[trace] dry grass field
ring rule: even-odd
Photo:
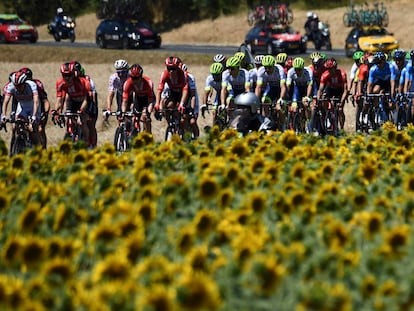
[[[162,34],[163,43],[180,43],[228,45],[239,45],[243,40],[245,34],[249,27],[246,21],[246,14],[241,13],[237,15],[185,25],[177,29]],[[401,41],[401,47],[408,50],[414,47],[413,38],[410,32],[414,30],[414,21],[411,17],[414,11],[414,2],[410,0],[398,0],[396,1],[384,1],[390,14],[390,24],[388,28]],[[21,62],[17,57],[14,61],[2,62],[0,57],[0,82],[3,86],[7,81],[9,73],[24,66],[31,67],[36,77],[44,81],[52,106],[55,102],[55,82],[59,77],[59,69],[60,63],[56,62],[47,63]],[[342,16],[347,8],[339,8],[331,10],[320,10],[314,11],[320,16],[321,20],[328,22],[331,27],[333,48],[343,48],[345,38],[349,30],[342,25]],[[112,62],[101,64],[97,62],[83,64],[87,72],[94,80],[98,90],[100,110],[106,106],[106,101],[108,78],[113,71]],[[99,22],[93,14],[77,18],[77,40],[94,42],[95,29]],[[199,95],[203,92],[205,78],[208,72],[208,66],[191,63],[186,63],[196,78]],[[98,124],[99,145],[112,139],[116,123],[113,119],[109,127],[103,124],[100,118]],[[156,84],[163,67],[162,61],[157,65],[144,65],[144,71]],[[49,123],[48,130],[49,143],[55,145],[63,136],[63,130]],[[127,59],[131,64],[135,62],[146,64],[148,59],[154,57],[155,52],[147,50],[139,57],[132,56]],[[306,11],[294,10],[295,19],[293,26],[302,33]],[[153,120],[153,130],[155,139],[159,141],[163,139],[165,123]],[[352,105],[347,106],[347,117],[348,121],[346,131],[351,133],[354,129]],[[40,26],[39,30],[40,40],[53,40],[46,30],[46,26]],[[208,116],[205,120],[199,118],[200,128],[212,121]],[[124,58],[126,51],[119,50],[115,52],[116,58]],[[2,132],[0,137],[9,140],[9,135]],[[39,55],[32,55],[34,60]]]

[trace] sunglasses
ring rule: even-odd
[[[62,74],[62,77],[65,78],[69,78],[73,76],[72,74]]]
[[[266,70],[269,70],[275,67],[271,66],[264,66]]]
[[[127,75],[128,71],[126,70],[120,70],[122,71],[117,71],[117,74],[120,75]]]
[[[178,69],[177,67],[171,66],[167,66],[167,70],[170,71],[174,71]]]
[[[140,79],[142,77],[131,77],[132,80],[136,81]]]

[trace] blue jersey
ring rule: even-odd
[[[373,83],[375,84],[379,82],[389,82],[390,80],[395,79],[395,71],[392,75],[390,65],[387,61],[382,68],[380,68],[377,64],[371,67],[369,72],[368,83]]]

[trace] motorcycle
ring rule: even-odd
[[[324,47],[327,50],[332,50],[332,45],[331,41],[330,36],[329,24],[319,21],[318,24],[318,29],[314,31],[309,35],[305,38],[309,41],[311,41],[314,43],[315,47],[316,50],[320,50]]]
[[[69,39],[72,43],[74,42],[76,37],[75,32],[76,23],[75,22],[70,16],[64,15],[60,20],[56,20],[52,22],[48,25],[48,31],[54,38],[56,42],[60,42],[63,39]]]

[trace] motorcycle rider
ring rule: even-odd
[[[304,26],[305,32],[306,35],[309,41],[315,41],[315,35],[318,31],[319,18],[316,14],[312,12],[308,12],[307,15],[307,19]]]

